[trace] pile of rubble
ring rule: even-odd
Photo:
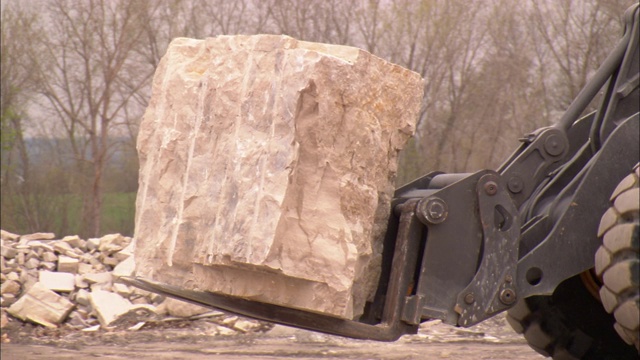
[[[20,236],[0,229],[1,246],[0,271],[1,294],[0,303],[2,317],[0,327],[4,328],[12,321],[30,322],[50,328],[65,327],[86,331],[95,331],[99,329],[122,329],[137,330],[145,326],[148,322],[190,318],[211,317],[217,324],[215,334],[229,335],[264,329],[264,324],[171,299],[117,282],[119,277],[134,275],[133,238],[115,234],[84,240],[77,236],[67,236],[58,240],[53,233],[38,233]]]

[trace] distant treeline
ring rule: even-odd
[[[30,1],[4,0],[1,9],[0,90],[1,160],[1,227],[16,233],[47,231],[91,237],[110,232],[129,233],[132,219],[120,230],[111,228],[112,200],[124,194],[130,210],[137,184],[137,160],[134,148],[138,125],[149,99],[154,71],[171,40],[177,37],[202,38],[221,35],[269,33],[285,34],[301,40],[355,46],[419,73],[425,80],[424,97],[415,135],[402,154],[398,172],[398,185],[429,171],[467,172],[483,168],[496,168],[517,145],[520,136],[556,120],[621,37],[623,11],[637,0],[369,0],[355,1],[333,0],[153,0],[64,0]]]

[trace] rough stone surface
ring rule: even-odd
[[[100,291],[110,291],[118,294],[129,301],[116,301],[111,306],[102,304],[99,310],[106,314],[110,310],[114,313],[118,314],[109,326],[121,329],[131,327],[130,321],[164,321],[163,316],[167,315],[165,297],[112,281],[116,276],[117,268],[123,264],[119,273],[130,273],[133,268],[132,246],[135,242],[131,238],[118,235],[105,237],[109,239],[119,239],[117,246],[128,246],[119,252],[112,253],[115,247],[107,246],[104,253],[99,251],[100,239],[95,239],[93,247],[83,246],[88,242],[76,236],[67,236],[60,240],[20,240],[20,235],[0,239],[0,245],[6,248],[0,259],[0,309],[3,315],[2,325],[11,327],[13,322],[18,321],[22,322],[29,321],[45,327],[69,327],[75,329],[92,329],[99,325],[98,315],[90,300],[91,292],[101,295]],[[57,257],[54,253],[54,246],[64,252],[69,251],[68,244],[78,256],[78,274],[56,272]],[[211,317],[216,321],[226,320],[226,316],[221,313],[215,315],[198,313],[197,317]],[[111,262],[115,259],[128,260],[126,264],[120,263],[115,266],[99,262],[107,259]],[[73,306],[73,310],[65,316],[66,308],[59,309],[69,301]],[[7,308],[17,303],[12,310],[14,314],[6,316]],[[61,261],[75,261],[60,255]],[[34,268],[27,268],[28,261],[33,261]],[[193,316],[194,312],[183,312],[182,315]],[[142,313],[153,313],[151,317],[138,315]],[[53,293],[46,288],[53,288],[57,293]],[[27,260],[20,264],[19,257]],[[180,313],[174,312],[174,319]],[[8,255],[12,257],[8,259],[3,255]],[[85,282],[85,275],[90,280]],[[237,329],[238,334],[244,330]],[[132,302],[138,306],[132,307]]]
[[[3,282],[1,286],[0,287],[0,294],[4,295],[7,294],[18,295],[20,291],[21,287],[19,282],[14,280],[10,280]]]
[[[398,152],[413,133],[422,98],[423,82],[419,75],[355,48],[304,42],[284,36],[254,36],[222,36],[205,40],[177,39],[171,43],[155,74],[152,97],[139,130],[138,147],[141,169],[136,210],[136,251],[137,275],[180,286],[220,292],[350,318],[361,314],[365,301],[371,298],[377,281],[383,233],[388,219]]]
[[[167,313],[172,316],[181,317],[189,317],[206,313],[212,310],[211,309],[193,304],[170,298],[167,298],[164,302],[166,309]]]
[[[19,239],[19,235],[3,230],[0,230],[0,239],[5,240],[14,240],[14,241]]]
[[[135,270],[135,266],[134,257],[129,257],[114,267],[114,269],[112,273],[114,277],[131,276],[134,274]]]
[[[46,288],[58,292],[72,292],[75,288],[75,278],[74,274],[61,272],[43,271],[39,271],[39,282]]]
[[[50,240],[55,239],[55,234],[53,233],[31,233],[33,234],[23,235],[19,238],[21,242],[35,240]]]
[[[67,299],[48,289],[42,283],[36,283],[31,287],[29,291],[16,302],[7,310],[9,314],[22,320],[27,320],[47,326],[58,324],[62,322],[73,308],[73,304]]]
[[[129,311],[132,305],[129,301],[118,294],[101,290],[97,290],[90,293],[89,298],[92,307],[98,316],[101,326],[108,326],[121,315]]]
[[[62,272],[75,274],[78,273],[79,261],[78,259],[73,258],[66,256],[61,255],[58,259],[58,263],[57,270],[58,272]]]

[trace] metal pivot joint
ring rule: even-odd
[[[418,204],[418,209],[417,214],[419,219],[425,224],[439,224],[445,221],[448,215],[448,207],[445,201],[437,197],[429,197],[421,200]]]
[[[517,292],[513,280],[516,276],[518,249],[518,243],[520,231],[517,209],[513,203],[504,180],[498,174],[490,173],[481,177],[478,182],[476,188],[480,221],[483,235],[483,249],[479,267],[475,275],[466,288],[459,293],[455,307],[456,312],[460,314],[457,325],[470,326],[494,315],[506,309],[515,303],[517,298]]]

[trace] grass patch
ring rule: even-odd
[[[75,194],[53,195],[43,195],[33,196],[25,200],[16,195],[5,194],[2,198],[2,216],[0,220],[0,228],[19,234],[26,234],[37,231],[54,233],[60,237],[68,235],[80,235],[82,216],[82,200],[80,196]],[[127,193],[108,193],[104,194],[101,216],[101,225],[100,234],[119,233],[126,236],[132,236],[134,229],[135,203],[136,192]],[[38,220],[34,226],[33,218]]]

